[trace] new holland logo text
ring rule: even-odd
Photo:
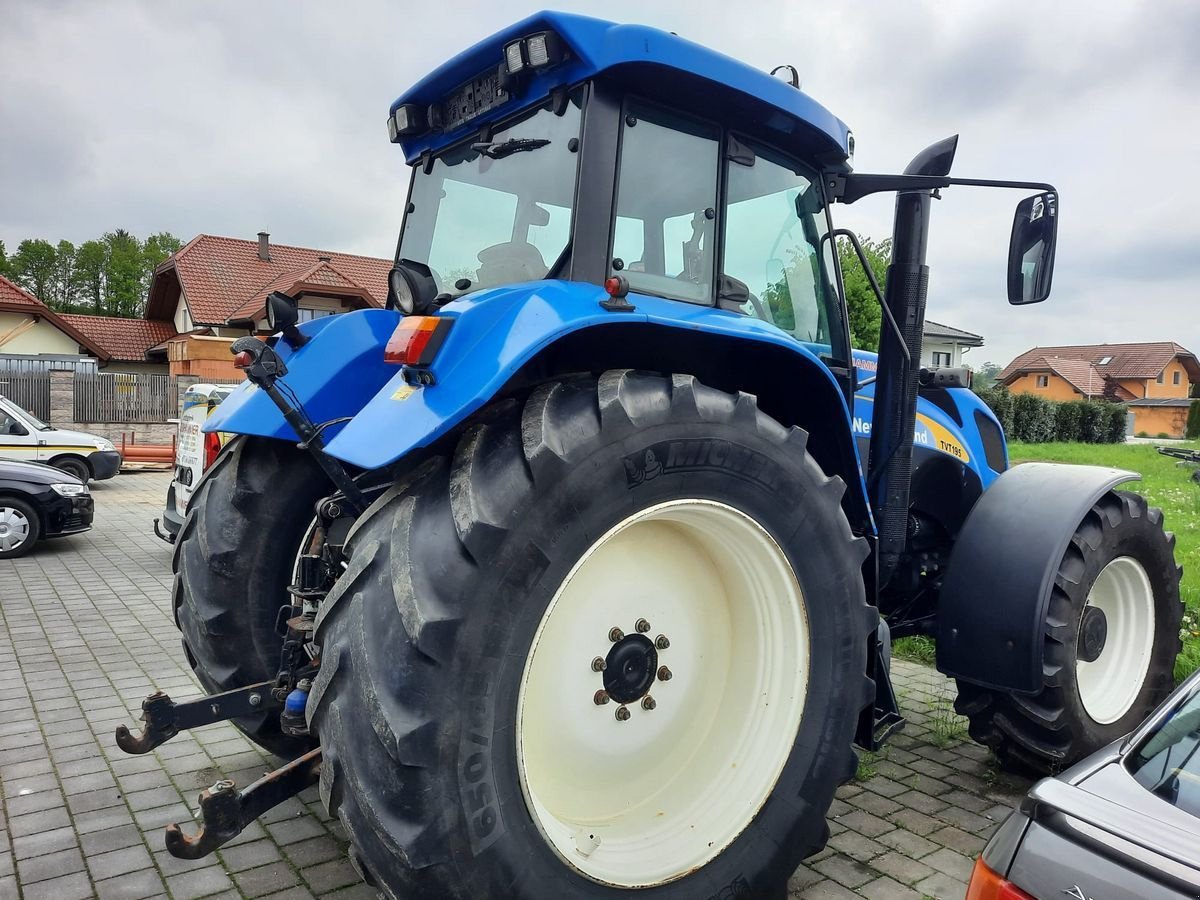
[[[718,439],[691,439],[658,443],[628,456],[623,459],[628,487],[635,487],[665,474],[708,470],[725,472],[760,484],[769,489],[775,489],[774,472],[767,457],[751,449]]]

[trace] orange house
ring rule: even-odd
[[[1124,403],[1130,409],[1128,432],[1181,438],[1185,436],[1191,384],[1200,381],[1200,362],[1194,354],[1174,342],[1138,343],[1036,347],[1020,355],[1001,372],[999,379],[1012,393],[1031,393],[1053,400],[1105,400]]]

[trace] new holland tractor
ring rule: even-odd
[[[955,137],[926,148],[898,176],[855,173],[848,127],[796,86],[664,31],[544,12],[489,37],[436,69],[392,104],[386,125],[413,172],[385,306],[298,324],[293,298],[273,293],[265,309],[272,339],[240,338],[232,348],[249,381],[221,404],[204,428],[236,435],[198,485],[175,549],[174,608],[188,658],[210,696],[178,704],[162,693],[145,700],[141,733],[117,732],[124,749],[145,753],[182,729],[228,719],[288,764],[243,790],[224,780],[201,794],[201,830],[167,829],[171,853],[197,858],[226,842],[262,811],[312,784],[351,837],[354,862],[381,892],[396,898],[604,898],[626,890],[664,898],[780,897],[797,862],[824,846],[833,790],[855,773],[855,745],[873,750],[903,723],[888,676],[891,638],[933,635],[939,670],[955,678],[970,732],[1009,765],[1050,772],[1124,734],[1168,693],[1178,644],[1180,574],[1160,512],[1118,486],[1138,476],[1108,468],[1009,464],[1002,430],[961,369],[922,369],[919,358],[927,289],[926,245],[933,202],[946,187],[1019,188],[1006,276],[1010,304],[1037,303],[1049,294],[1060,208],[1052,185],[951,177]],[[884,322],[878,355],[851,349],[839,261],[832,209],[878,192],[896,193],[893,256],[881,296]]]

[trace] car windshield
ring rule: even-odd
[[[1171,713],[1128,758],[1128,768],[1134,778],[1156,796],[1195,816],[1200,817],[1200,685],[1197,690]]]
[[[17,413],[18,417],[38,430],[43,431],[56,430],[50,425],[43,422],[31,413],[24,409],[8,403],[0,403],[0,411],[13,413]]]
[[[566,252],[569,241],[575,186],[582,97],[577,91],[558,113],[544,107],[496,130],[486,142],[477,139],[451,149],[434,159],[429,167],[417,165],[397,258],[428,265],[440,292],[454,297],[483,288],[547,278]]]

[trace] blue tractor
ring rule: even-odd
[[[892,637],[933,635],[939,669],[958,680],[957,708],[1004,763],[1044,772],[1068,764],[1125,733],[1169,692],[1178,644],[1180,573],[1159,511],[1117,486],[1137,476],[1119,470],[1030,464],[1009,469],[1003,431],[961,370],[918,365],[927,287],[926,246],[932,200],[952,185],[1025,189],[1013,222],[1006,289],[1011,304],[1039,303],[1049,294],[1059,208],[1053,186],[951,177],[956,138],[929,146],[898,176],[853,172],[853,138],[844,124],[796,86],[664,31],[544,12],[493,35],[441,66],[392,104],[386,126],[413,170],[386,306],[299,324],[291,297],[270,296],[271,341],[243,337],[232,348],[250,381],[222,403],[205,428],[238,434],[202,480],[177,542],[174,605],[186,652],[209,697],[179,704],[159,693],[145,701],[141,734],[118,730],[122,747],[143,753],[182,729],[227,718],[290,763],[243,791],[223,781],[201,795],[201,832],[167,831],[171,852],[193,858],[221,845],[266,808],[312,783],[349,833],[355,864],[392,898],[605,897],[633,889],[658,898],[781,897],[794,866],[824,845],[834,788],[855,774],[855,745],[874,750],[903,722],[888,676]],[[878,355],[851,349],[839,261],[832,207],[883,191],[896,193],[893,259],[880,298],[884,324]]]

